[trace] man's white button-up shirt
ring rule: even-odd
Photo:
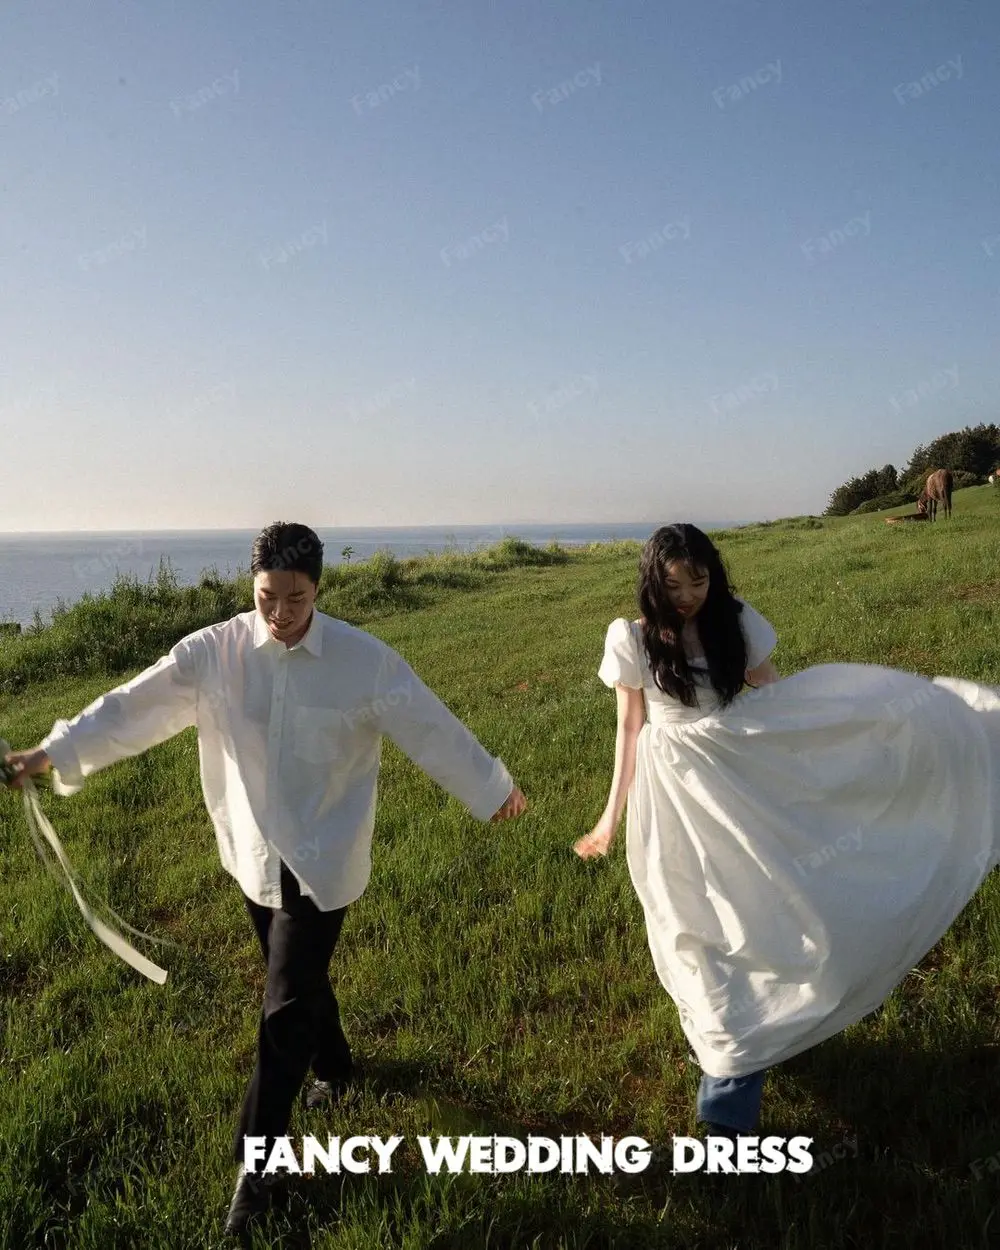
[[[121,759],[136,755],[191,726],[197,726],[202,790],[216,833],[221,862],[251,900],[269,907],[281,906],[280,860],[294,872],[304,893],[323,911],[345,906],[361,896],[369,880],[381,741],[384,734],[480,820],[488,820],[508,799],[514,782],[501,760],[493,758],[393,649],[374,636],[315,610],[307,634],[293,648],[273,639],[256,609],[186,636],[161,659],[132,680],[96,700],[72,721],[58,721],[41,745],[52,761],[54,791],[66,795],[80,791],[87,776]]]

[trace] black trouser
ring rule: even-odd
[[[295,1100],[311,1064],[317,1079],[336,1082],[350,1078],[352,1067],[351,1051],[340,1025],[339,1007],[328,978],[328,968],[347,908],[319,911],[313,900],[302,896],[297,882],[283,861],[281,865],[281,909],[265,907],[244,896],[267,963],[267,981],[259,1024],[257,1063],[245,1095],[233,1151],[238,1162],[244,1162],[244,1136],[266,1137],[268,1153],[276,1136],[285,1136]]]

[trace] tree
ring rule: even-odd
[[[897,492],[905,492],[909,498],[915,498],[923,489],[927,475],[933,470],[945,468],[968,475],[965,484],[974,480],[983,481],[1000,463],[1000,425],[981,423],[975,427],[966,426],[961,430],[943,434],[927,445],[917,444],[905,467],[898,473],[892,465],[886,465],[880,470],[871,469],[861,477],[853,477],[832,493],[825,515],[846,515],[864,503]]]
[[[960,431],[949,432],[932,441],[927,447],[918,446],[901,476],[907,479],[942,468],[971,473],[979,477],[987,476],[1000,457],[1000,428],[994,423],[981,423],[975,427],[966,426]]]
[[[891,493],[897,490],[898,484],[898,478],[897,471],[892,464],[886,464],[877,476],[877,483],[878,487],[877,494],[879,496]]]
[[[831,497],[825,515],[845,515],[855,510],[861,504],[897,490],[897,473],[894,466],[887,464],[881,470],[871,469],[862,478],[854,477],[836,490]]]
[[[354,550],[352,546],[348,545],[341,550],[341,556],[345,563],[349,563],[353,554]]]

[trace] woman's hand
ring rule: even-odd
[[[592,831],[577,841],[574,845],[574,851],[583,859],[606,855],[615,837],[615,823],[608,814],[604,814],[597,823]]]
[[[763,685],[775,683],[781,680],[781,676],[771,661],[767,659],[754,669],[747,669],[745,676],[746,683],[753,688],[757,688]]]

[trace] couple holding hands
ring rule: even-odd
[[[608,627],[599,677],[617,692],[614,774],[605,811],[574,849],[583,858],[606,854],[625,810],[629,872],[644,911],[652,959],[702,1071],[696,1112],[712,1134],[754,1131],[766,1070],[842,1030],[876,1008],[944,933],[996,862],[1000,806],[1000,697],[996,689],[960,679],[915,675],[872,665],[822,664],[781,680],[769,658],[778,636],[765,618],[734,593],[718,550],[699,528],[684,524],[660,527],[642,549],[638,582],[639,621],[616,620]],[[239,883],[268,968],[255,1062],[237,1126],[233,1154],[242,1162],[244,1136],[284,1137],[297,1095],[311,1108],[333,1100],[352,1079],[353,1062],[327,972],[346,911],[368,885],[381,738],[384,734],[482,821],[520,816],[527,802],[502,762],[490,755],[395,651],[374,636],[315,610],[323,546],[305,525],[277,522],[260,532],[252,547],[255,609],[186,636],[153,666],[94,702],[70,722],[60,720],[36,749],[7,754],[17,788],[26,776],[51,770],[56,793],[75,794],[89,775],[196,725],[202,787],[224,867]],[[268,1184],[240,1167],[225,1229],[237,1235],[269,1204]]]

